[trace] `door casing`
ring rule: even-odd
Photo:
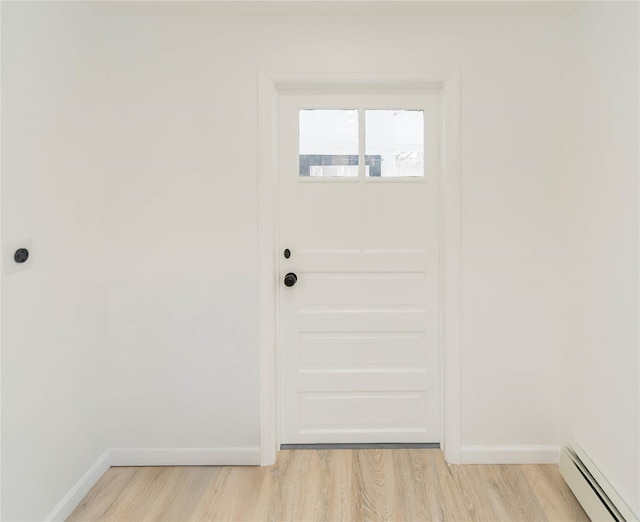
[[[279,444],[279,375],[279,324],[278,287],[279,283],[277,214],[278,210],[278,111],[280,94],[288,90],[356,89],[379,88],[439,90],[441,97],[441,164],[439,186],[440,229],[439,236],[441,277],[440,282],[440,312],[441,408],[441,444],[447,463],[460,464],[460,111],[460,72],[456,69],[437,68],[399,71],[375,71],[356,73],[334,72],[310,72],[280,73],[260,71],[258,81],[258,277],[260,384],[260,465],[274,464]]]

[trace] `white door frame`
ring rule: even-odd
[[[258,258],[260,393],[260,465],[274,464],[279,444],[278,422],[279,388],[279,351],[278,340],[279,316],[278,297],[279,293],[277,212],[278,208],[278,111],[280,93],[290,90],[364,87],[423,88],[433,93],[434,88],[441,92],[441,164],[439,186],[440,226],[439,242],[440,258],[440,283],[441,417],[441,444],[447,463],[460,464],[460,186],[460,74],[458,70],[437,68],[389,72],[381,71],[362,73],[331,72],[317,73],[285,73],[260,72],[258,82]]]

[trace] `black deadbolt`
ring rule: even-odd
[[[290,287],[294,286],[296,284],[297,280],[297,275],[294,273],[290,273],[285,274],[284,282],[285,286]]]
[[[285,259],[289,259],[291,255],[291,253],[289,249],[285,249],[284,251],[284,255]]]
[[[29,256],[29,251],[24,248],[20,248],[15,251],[14,258],[15,262],[20,264],[26,262]]]

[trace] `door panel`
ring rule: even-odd
[[[318,181],[312,180],[296,181],[295,190],[291,191],[295,196],[288,196],[286,201],[281,201],[282,209],[284,215],[296,220],[295,226],[296,230],[295,239],[296,251],[334,249],[346,249],[353,248],[354,244],[359,243],[362,231],[362,200],[360,187],[358,183],[347,181],[334,182],[324,179]],[[331,212],[326,210],[329,201]]]
[[[424,329],[424,325],[428,319],[426,311],[420,310],[414,310],[402,311],[390,309],[382,309],[369,312],[361,311],[345,311],[340,309],[327,311],[310,311],[304,310],[297,313],[294,318],[299,332],[313,332],[317,331],[326,332],[390,332],[395,331],[400,332],[419,331]]]
[[[438,442],[440,421],[438,263],[438,218],[437,195],[439,97],[435,94],[388,94],[346,95],[293,93],[281,95],[279,131],[279,250],[290,249],[291,258],[280,257],[280,281],[288,271],[298,275],[293,287],[280,286],[281,443],[413,442]],[[402,178],[377,178],[361,164],[356,177],[313,177],[309,168],[300,176],[298,137],[299,110],[312,108],[357,109],[360,115],[359,141],[360,164],[364,158],[364,108],[424,110],[424,177]],[[307,150],[304,162],[317,161],[330,166],[334,158],[324,150]],[[372,165],[403,159],[385,153],[384,143],[375,144],[381,155],[366,159]],[[396,133],[394,146],[405,150],[413,145],[401,142],[402,133]],[[348,161],[353,175],[354,157],[335,156],[335,164]],[[314,133],[314,141],[321,142],[322,134]]]
[[[305,291],[301,293],[299,304],[305,309],[323,307],[338,307],[343,310],[350,308],[363,309],[392,306],[403,307],[418,307],[424,299],[423,293],[426,288],[423,274],[404,273],[308,273],[304,280]]]
[[[368,270],[372,273],[386,273],[390,272],[403,273],[418,273],[427,271],[429,259],[425,251],[409,251],[399,250],[391,251],[387,250],[367,251],[365,256],[362,251],[345,250],[341,251],[329,250],[308,250],[296,252],[295,259],[281,260],[283,264],[282,268],[299,266],[310,272],[321,273],[349,272],[364,273]]]
[[[424,428],[414,412],[427,412],[427,403],[425,394],[420,392],[408,393],[395,392],[387,393],[376,392],[367,394],[353,392],[331,394],[327,393],[301,394],[300,407],[300,436],[308,440],[316,440],[330,437],[344,443],[356,443],[372,439],[381,442],[397,442],[399,437],[410,442],[420,442],[424,436]]]
[[[371,332],[364,333],[351,333],[347,332],[333,333],[300,333],[298,340],[298,350],[300,354],[299,371],[310,370],[341,371],[356,370],[379,370],[414,369],[421,370],[426,367],[428,358],[424,349],[426,340],[424,333],[420,332],[399,333],[377,332]]]
[[[414,183],[373,180],[368,183],[364,183],[363,208],[364,220],[366,224],[363,230],[363,248],[370,250],[388,250],[419,249],[427,251],[428,247],[436,245],[429,245],[430,237],[428,226],[433,224],[428,222],[428,212],[425,208],[426,190],[425,184],[420,182]]]

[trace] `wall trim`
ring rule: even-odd
[[[226,448],[122,448],[106,450],[69,491],[45,518],[45,522],[62,522],[72,513],[89,491],[98,481],[110,467],[125,466],[194,466],[217,465],[223,466],[232,465],[260,465],[260,449],[256,447],[228,447]]]
[[[256,447],[228,447],[226,448],[120,448],[111,450],[110,466],[172,466],[241,465],[260,465],[260,450]]]
[[[446,459],[450,464],[460,464],[460,402],[460,317],[461,213],[460,192],[461,109],[460,70],[453,68],[422,68],[399,71],[378,70],[371,72],[315,72],[311,71],[290,73],[259,72],[257,85],[258,109],[258,163],[257,167],[258,205],[258,273],[260,388],[260,465],[269,465],[275,462],[279,441],[279,384],[278,314],[277,233],[277,185],[278,181],[277,134],[279,93],[293,89],[329,89],[338,87],[403,86],[423,87],[440,90],[442,103],[442,123],[441,172],[439,201],[440,207],[441,329],[441,401],[442,429],[440,442]]]
[[[88,492],[111,466],[110,462],[111,454],[110,450],[106,450],[87,471],[60,501],[49,514],[45,517],[45,521],[50,522],[64,521],[73,511],[79,504]]]
[[[552,445],[467,445],[461,447],[461,464],[558,464],[560,455],[560,446]]]

